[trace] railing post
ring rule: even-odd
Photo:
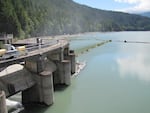
[[[42,39],[41,38],[37,38],[37,40],[38,48],[41,49]]]

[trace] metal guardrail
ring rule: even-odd
[[[32,45],[30,45],[26,46],[26,50],[29,52],[39,49],[44,48],[57,44],[59,41],[57,40],[51,40],[51,41],[44,43],[39,43]]]
[[[43,40],[43,42],[38,44],[35,42],[36,43],[32,43],[28,45],[29,44],[24,44],[24,45],[26,48],[25,54],[23,51],[18,57],[14,58],[0,60],[0,71],[2,67],[3,70],[3,68],[13,64],[15,63],[19,64],[18,63],[22,62],[27,58],[38,55],[42,52],[52,51],[58,48],[68,46],[68,41],[64,40],[60,39],[62,40]]]
[[[49,47],[55,45],[59,43],[59,40],[48,40],[44,41],[44,43],[40,42],[42,43],[37,43],[29,45],[24,46],[26,47],[26,50],[25,51],[21,53],[18,51],[17,50],[13,51],[6,52],[4,55],[5,55],[5,58],[1,57],[0,56],[0,60],[4,60],[2,61],[9,59],[10,58],[11,59],[16,58],[22,56],[26,56],[24,55],[30,54],[30,52],[37,50],[39,50],[43,48]]]

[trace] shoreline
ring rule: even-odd
[[[110,33],[123,32],[138,32],[136,31],[110,31],[104,32],[101,31],[97,32],[88,32],[73,34],[69,34],[55,35],[44,36],[32,37],[22,39],[16,38],[13,39],[13,42],[16,43],[17,41],[17,43],[21,41],[19,40],[24,40],[31,39],[32,40],[38,38],[42,38],[55,39],[65,39],[63,38],[67,39],[65,38],[71,38],[84,35],[89,34],[102,33]],[[150,31],[137,31],[140,32],[150,32]]]
[[[40,38],[53,39],[65,39],[72,38],[84,35],[92,34],[99,33],[109,33],[124,32],[138,32],[136,31],[113,31],[103,32],[99,31],[101,32],[89,32],[74,34],[67,34],[57,35],[43,36],[33,37],[21,39],[17,38],[14,38],[13,42],[16,43],[21,42],[22,44],[23,40],[29,40],[25,42],[29,42],[36,39],[36,38]],[[150,32],[150,31],[137,31],[140,32]]]
[[[103,32],[101,31],[97,32],[99,31],[95,32],[87,32],[74,34],[67,34],[57,35],[43,36],[38,36],[41,37],[56,38],[60,38],[69,37],[70,38],[78,36],[90,34],[101,33],[110,33],[123,32],[138,32],[136,31],[109,31]],[[150,32],[150,31],[137,31],[140,32]],[[32,38],[39,38],[37,37],[29,37]],[[28,39],[27,37],[26,39]]]

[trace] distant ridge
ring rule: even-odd
[[[3,0],[1,1],[0,2],[0,32],[13,33],[15,37],[16,36],[21,38],[34,36],[49,35],[70,34],[81,33],[85,32],[114,31],[135,31],[133,30],[139,31],[150,30],[150,19],[146,17],[144,17],[137,15],[133,15],[125,13],[109,11],[101,10],[93,8],[88,7],[83,5],[80,5],[76,3],[71,0]]]
[[[140,14],[141,16],[150,17],[150,12],[145,12]]]

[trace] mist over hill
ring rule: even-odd
[[[12,33],[17,37],[22,37],[20,38],[35,36],[51,35],[68,34],[72,34],[85,32],[106,31],[121,31],[146,30],[150,30],[150,19],[146,17],[144,17],[137,15],[133,15],[125,13],[101,10],[88,7],[89,6],[80,5],[76,3],[71,0],[1,0],[0,3],[0,32],[11,33]]]
[[[145,13],[140,13],[141,16],[150,17],[150,12],[143,12]]]

